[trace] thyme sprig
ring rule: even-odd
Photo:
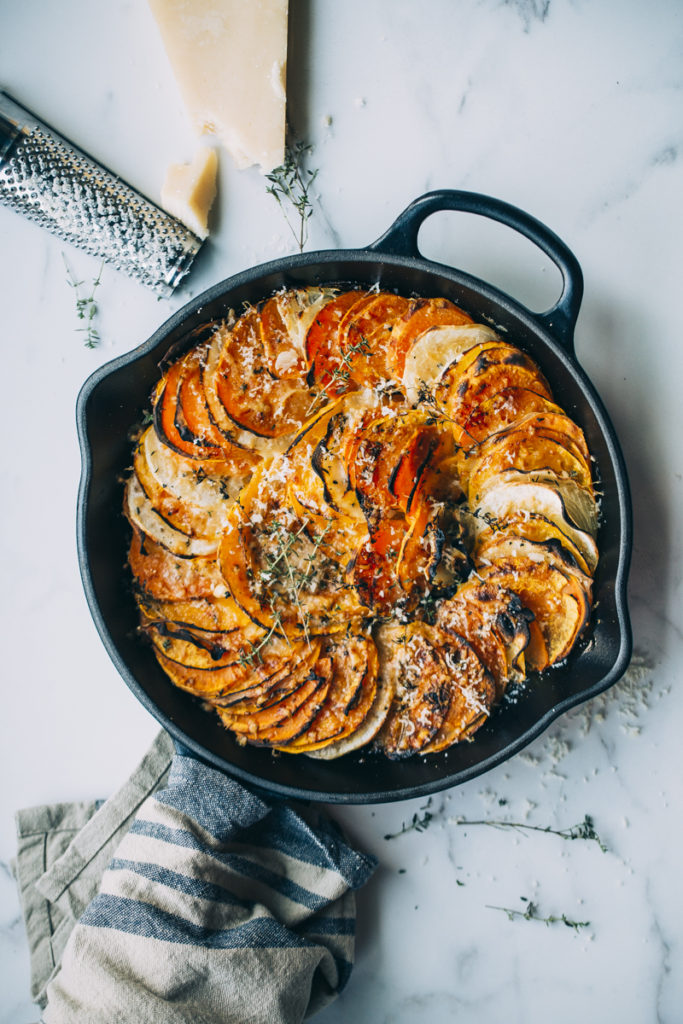
[[[435,816],[429,809],[432,804],[432,798],[430,797],[427,803],[416,812],[414,813],[410,822],[404,822],[401,828],[398,832],[385,834],[383,839],[390,840],[412,831],[422,832],[425,831]]]
[[[269,634],[259,645],[259,651],[274,632],[282,632],[281,616],[274,609],[276,598],[272,591],[273,585],[279,582],[284,588],[285,594],[295,604],[306,642],[310,646],[309,620],[301,604],[301,594],[312,580],[319,549],[332,524],[327,524],[313,542],[311,552],[301,557],[304,567],[300,568],[292,563],[291,557],[297,542],[308,526],[305,522],[294,532],[288,532],[284,524],[275,518],[270,525],[270,531],[276,542],[276,551],[271,555],[266,555],[266,565],[258,574],[259,581],[267,591],[271,591],[268,601],[272,612],[277,619]]]
[[[501,911],[505,913],[511,921],[516,919],[531,920],[542,922],[549,926],[557,923],[561,923],[578,932],[579,930],[590,926],[590,921],[578,921],[570,919],[563,913],[559,916],[551,914],[543,917],[539,912],[537,904],[525,897],[521,897],[522,901],[527,904],[525,910],[519,910],[512,908],[490,905],[486,905],[488,909],[492,909]]]
[[[454,419],[446,414],[444,410],[438,405],[435,394],[432,393],[425,381],[420,381],[418,386],[417,401],[418,406],[427,406],[431,412],[426,421],[426,425],[435,425],[441,423],[457,423]]]
[[[308,412],[310,413],[313,409],[323,398],[326,402],[330,400],[330,389],[336,384],[341,383],[346,387],[350,379],[350,372],[353,356],[359,354],[369,356],[371,349],[369,343],[363,334],[360,340],[349,345],[342,354],[340,364],[333,369],[329,380],[318,392],[310,406]]]
[[[522,832],[534,831],[554,835],[566,840],[575,840],[579,839],[593,841],[597,843],[602,852],[608,852],[608,848],[602,841],[595,828],[593,818],[589,815],[585,815],[582,822],[564,829],[555,829],[549,826],[541,826],[503,820],[474,820],[462,818],[453,819],[454,824],[462,826],[479,826],[483,825],[501,829],[509,829]]]
[[[64,253],[62,253],[67,275],[67,283],[75,290],[76,306],[76,313],[79,320],[85,321],[85,326],[75,329],[80,333],[85,333],[85,346],[89,348],[96,348],[101,339],[99,332],[93,322],[98,312],[98,305],[95,299],[95,293],[101,283],[104,261],[102,261],[98,274],[93,280],[90,294],[85,296],[81,295],[79,290],[85,282],[76,280],[68,264]]]
[[[310,191],[318,171],[309,169],[304,165],[313,147],[309,144],[300,141],[287,145],[284,163],[265,176],[268,182],[267,192],[275,198],[279,205],[301,253],[308,239],[308,223],[313,211],[312,201]]]

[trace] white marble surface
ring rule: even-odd
[[[359,845],[379,856],[380,869],[359,898],[358,962],[346,993],[319,1021],[494,1024],[589,1021],[673,1024],[683,1019],[681,851],[683,840],[681,634],[682,385],[681,234],[683,227],[683,7],[678,0],[423,0],[292,0],[295,42],[290,77],[291,118],[313,149],[317,193],[308,249],[371,243],[415,196],[434,187],[468,188],[501,197],[532,212],[568,242],[582,263],[587,289],[577,329],[577,352],[611,413],[626,455],[634,494],[636,537],[630,589],[636,656],[625,680],[601,697],[567,715],[527,750],[488,775],[432,799],[428,829],[384,839],[424,812],[425,802],[333,809]],[[0,1023],[34,1021],[24,937],[8,863],[14,853],[13,810],[41,802],[107,796],[126,777],[156,733],[156,725],[120,681],[92,626],[77,571],[74,526],[79,463],[73,408],[80,385],[95,367],[137,345],[189,297],[234,272],[292,250],[287,228],[258,171],[236,172],[224,158],[212,238],[187,283],[171,300],[161,301],[107,268],[98,292],[100,347],[84,348],[59,242],[10,211],[0,208],[0,280],[5,442],[2,454],[2,715],[0,831]],[[9,90],[143,191],[156,196],[168,161],[189,158],[195,143],[144,0],[0,0],[0,76]],[[475,271],[541,310],[557,295],[557,273],[530,245],[488,224],[444,215],[420,237],[427,253]],[[490,827],[498,820],[561,829],[581,820],[590,813],[608,852],[589,842]],[[540,913],[591,923],[579,929],[509,917],[495,906],[524,911],[522,896],[535,901]],[[76,276],[91,281],[98,261],[70,248],[65,254]],[[490,823],[467,827],[456,822],[462,817]]]

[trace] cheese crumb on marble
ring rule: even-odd
[[[265,173],[284,163],[285,146],[286,78],[288,0],[173,0],[148,0],[157,23],[185,105],[196,132],[214,134],[231,154],[239,169],[258,164]]]
[[[170,164],[161,192],[161,203],[165,210],[183,223],[201,239],[207,238],[208,232],[208,215],[216,195],[217,154],[215,150],[208,147],[201,147],[190,164]]]

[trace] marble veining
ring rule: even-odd
[[[291,1],[290,119],[298,138],[310,144],[309,167],[316,172],[307,250],[365,246],[380,236],[412,199],[431,188],[467,188],[500,197],[529,211],[556,231],[577,255],[587,284],[576,332],[576,353],[614,419],[630,474],[636,523],[630,593],[636,652],[622,681],[561,717],[516,757],[457,789],[401,804],[329,808],[357,845],[377,855],[381,867],[358,899],[357,963],[340,1001],[319,1015],[320,1024],[414,1024],[535,1024],[603,1021],[608,1024],[678,1024],[683,1018],[683,899],[680,882],[683,805],[680,765],[683,641],[681,510],[683,503],[681,302],[683,8],[678,0],[461,0]],[[33,1023],[25,940],[10,863],[15,851],[13,811],[30,804],[108,796],[125,779],[156,734],[157,726],[121,683],[91,623],[77,571],[73,521],[80,465],[73,410],[80,385],[95,368],[140,344],[182,304],[228,275],[296,250],[292,236],[258,169],[238,172],[224,156],[210,238],[185,284],[164,301],[107,267],[97,292],[99,347],[85,349],[63,260],[87,289],[99,271],[98,263],[0,206],[0,279],[6,443],[2,451],[3,683],[0,820],[0,1024]],[[4,87],[140,190],[156,198],[168,162],[190,158],[196,145],[146,3],[24,0],[0,0],[0,62]],[[532,246],[511,246],[476,220],[465,226],[443,214],[420,234],[430,258],[466,267],[545,309],[558,274]],[[589,816],[594,831],[571,838]]]

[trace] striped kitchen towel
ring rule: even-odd
[[[297,1023],[326,1005],[343,988],[350,974],[354,951],[355,891],[373,872],[375,860],[351,849],[333,822],[315,810],[297,811],[287,804],[262,798],[238,782],[188,756],[175,755],[166,785],[143,801],[104,872],[98,892],[85,909],[66,942],[59,968],[48,986],[44,1024],[92,1024],[120,1022],[218,1024]]]

